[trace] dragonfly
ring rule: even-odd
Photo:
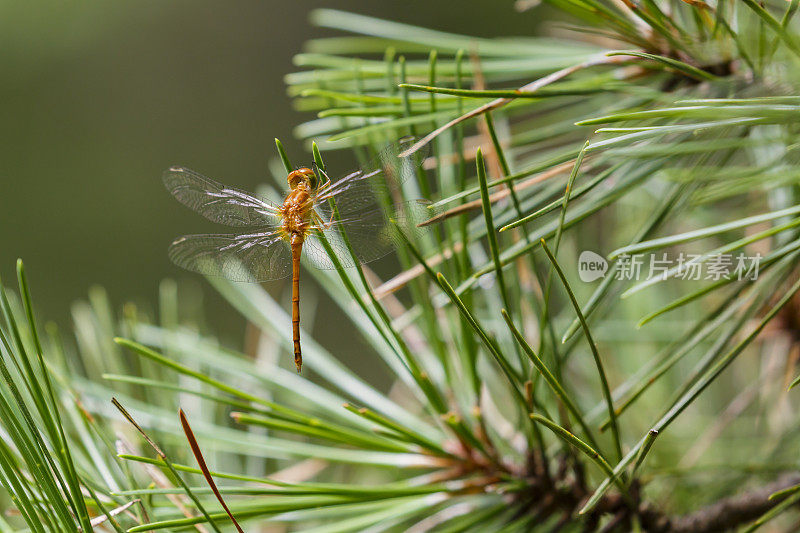
[[[426,155],[426,150],[408,151],[415,141],[414,137],[405,137],[384,147],[376,157],[358,169],[334,180],[315,164],[293,170],[287,174],[288,193],[281,203],[275,203],[242,190],[224,185],[184,167],[172,167],[163,173],[163,182],[171,194],[181,203],[214,222],[237,228],[236,233],[186,235],[175,239],[168,248],[168,257],[179,267],[208,276],[221,276],[233,281],[259,282],[281,279],[292,275],[292,331],[294,359],[298,374],[303,366],[300,338],[300,269],[301,257],[317,268],[328,269],[350,267],[380,259],[402,244],[409,234],[417,232],[417,223],[426,217],[426,201],[401,202],[400,186],[418,171]]]

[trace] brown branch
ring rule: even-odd
[[[670,515],[651,502],[641,501],[641,486],[635,479],[629,489],[634,502],[615,492],[604,495],[593,510],[583,516],[582,532],[587,533],[615,533],[631,531],[634,518],[638,521],[644,533],[721,533],[734,530],[757,519],[786,499],[781,497],[769,499],[772,494],[800,484],[800,472],[785,472],[772,482],[730,497],[726,497],[685,515]],[[582,482],[582,475],[579,470],[580,462],[565,463],[551,481],[537,474],[536,469],[529,465],[525,477],[528,481],[528,487],[516,495],[517,503],[523,511],[519,514],[533,515],[546,520],[566,513],[574,519],[578,510],[584,505],[591,494],[591,490]]]
[[[575,159],[560,164],[530,178],[512,185],[514,192],[520,191],[535,185],[553,177],[571,170],[575,162]],[[417,226],[422,227],[433,224],[463,213],[474,211],[478,211],[483,207],[481,198],[468,202],[437,214],[421,223]],[[506,188],[489,195],[489,202],[493,204],[508,197],[511,192],[509,188]],[[583,159],[586,161],[587,157]]]
[[[800,473],[786,473],[775,481],[761,487],[733,496],[718,501],[710,505],[688,514],[675,517],[658,516],[655,512],[644,512],[643,526],[645,531],[652,533],[715,533],[728,531],[754,520],[780,503],[780,499],[769,500],[769,495],[800,483]]]
[[[411,281],[424,274],[425,270],[424,266],[420,264],[415,265],[397,275],[373,289],[373,294],[378,301],[397,291],[406,285]],[[433,256],[426,260],[428,267],[432,268],[451,258],[454,253],[459,253],[463,248],[463,243],[457,240],[451,248],[446,248],[440,253]]]

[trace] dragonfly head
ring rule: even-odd
[[[305,168],[300,168],[293,171],[287,176],[287,180],[289,187],[293,190],[297,188],[301,183],[309,190],[315,190],[317,183],[317,177],[313,170],[303,167]]]

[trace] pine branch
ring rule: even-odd
[[[800,483],[800,473],[795,472],[784,474],[774,481],[765,485],[721,500],[685,515],[671,517],[661,516],[651,511],[645,511],[643,518],[643,524],[644,530],[650,533],[717,533],[731,530],[755,520],[781,503],[780,499],[769,499],[772,494]]]

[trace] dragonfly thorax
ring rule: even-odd
[[[279,208],[282,219],[282,223],[281,228],[286,236],[290,236],[298,234],[304,235],[307,231],[308,221],[312,208],[310,200],[310,192],[307,187],[306,183],[301,181],[295,185],[287,196],[283,203]]]

